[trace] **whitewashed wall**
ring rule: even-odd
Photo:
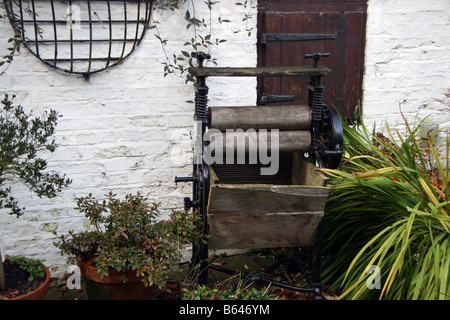
[[[151,29],[141,44],[130,57],[121,64],[101,73],[91,76],[89,80],[53,71],[24,49],[14,59],[13,63],[0,71],[5,71],[0,77],[0,93],[7,92],[17,95],[16,102],[37,114],[49,108],[56,109],[63,117],[59,122],[56,135],[59,148],[48,160],[51,168],[66,173],[74,182],[58,197],[51,200],[38,198],[19,185],[15,195],[27,209],[25,215],[18,219],[0,212],[0,237],[4,239],[8,253],[12,255],[25,255],[46,260],[56,277],[66,270],[65,262],[53,245],[53,230],[63,233],[70,229],[80,230],[85,222],[74,209],[73,197],[91,193],[100,197],[111,190],[120,195],[138,191],[161,203],[161,210],[165,216],[171,209],[182,209],[183,197],[191,194],[190,184],[175,186],[173,177],[191,174],[190,133],[193,123],[193,105],[185,101],[193,99],[192,85],[184,83],[184,78],[173,76],[163,77],[163,52]],[[450,0],[369,0],[364,80],[363,113],[366,122],[387,122],[401,127],[400,108],[409,118],[431,116],[443,128],[450,127],[449,102],[450,75],[449,35]],[[229,41],[211,49],[212,56],[218,59],[219,66],[256,66],[256,8],[249,10],[235,5],[233,1],[223,1],[214,7],[213,22],[220,15],[233,21],[228,24],[213,24],[213,35]],[[254,79],[240,79],[238,83],[233,83],[236,79],[218,79],[209,80],[210,94],[210,105],[250,105],[256,102],[256,83]],[[190,6],[184,5],[179,12],[155,13],[161,35],[169,40],[166,50],[170,54],[185,50],[183,43],[192,37],[192,30],[186,30],[183,15]],[[13,33],[8,21],[1,23],[0,42],[2,46]],[[199,16],[209,16],[208,11],[199,4],[195,7]],[[242,24],[244,13],[251,13],[253,18]],[[244,28],[253,28],[253,32],[249,37]]]
[[[50,168],[66,173],[74,182],[57,197],[51,200],[38,198],[20,185],[15,186],[15,194],[27,212],[19,219],[0,212],[0,237],[4,240],[8,255],[22,255],[45,259],[48,266],[53,267],[53,275],[60,275],[65,269],[65,261],[53,245],[55,238],[52,232],[65,233],[71,229],[79,230],[86,223],[81,215],[75,210],[74,196],[83,196],[90,193],[101,198],[111,190],[119,195],[139,191],[153,200],[161,203],[160,210],[164,218],[172,209],[183,209],[183,197],[192,195],[191,184],[174,184],[175,176],[188,176],[192,171],[190,132],[193,128],[194,104],[185,102],[194,98],[193,83],[185,84],[185,78],[174,75],[164,76],[163,68],[164,54],[160,43],[154,35],[155,30],[148,30],[142,43],[124,62],[107,70],[90,76],[89,81],[80,76],[64,74],[53,70],[37,59],[24,48],[14,58],[13,63],[0,71],[5,71],[0,77],[0,93],[16,94],[16,102],[37,115],[50,108],[57,110],[62,116],[56,128],[56,138],[60,148],[48,159]],[[237,6],[232,1],[214,6],[212,20],[216,21],[221,16],[233,22],[212,25],[213,38],[228,39],[210,52],[220,65],[256,66],[256,32],[249,36],[240,23],[248,9]],[[165,48],[167,55],[179,54],[181,50],[193,50],[182,45],[194,36],[192,27],[188,31],[183,17],[186,10],[193,11],[189,4],[185,4],[178,12],[155,12],[154,19],[159,22],[158,29],[162,37],[169,40]],[[256,102],[256,79],[241,79],[237,85],[225,79],[210,80],[211,105],[237,104],[250,105]],[[9,21],[3,21],[1,26],[0,41],[2,47],[13,34]],[[196,4],[196,14],[201,17],[209,17],[209,12],[203,2]],[[247,22],[255,26],[256,15],[254,19]]]
[[[439,124],[441,129],[448,129],[450,125],[450,61],[450,0],[369,0],[367,25],[363,106],[363,114],[367,123],[376,122],[378,127],[384,127],[386,121],[393,127],[402,127],[403,121],[399,112],[404,114],[411,123],[417,118],[423,118],[430,116],[431,120]]]

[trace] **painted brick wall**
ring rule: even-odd
[[[190,184],[174,186],[174,177],[187,175],[191,173],[190,133],[193,123],[193,105],[185,101],[193,99],[192,85],[184,83],[184,78],[173,76],[163,77],[164,53],[152,30],[148,31],[144,40],[134,53],[120,65],[90,77],[87,81],[81,77],[62,74],[50,69],[24,49],[14,59],[12,64],[0,70],[0,93],[8,92],[17,96],[16,101],[36,114],[50,108],[56,109],[63,117],[59,122],[56,135],[59,148],[48,160],[51,168],[67,173],[74,183],[58,197],[51,200],[37,198],[21,185],[16,186],[16,195],[27,209],[26,214],[19,219],[0,213],[0,238],[4,239],[8,254],[22,254],[47,260],[47,265],[54,268],[53,275],[57,276],[66,270],[65,262],[53,245],[55,238],[51,231],[63,233],[70,229],[81,229],[86,226],[83,217],[75,211],[73,197],[91,193],[100,197],[111,190],[121,195],[131,192],[140,191],[161,204],[161,210],[165,216],[171,209],[182,209],[183,197],[191,194]],[[448,91],[450,87],[449,22],[450,8],[448,0],[425,1],[421,0],[368,0],[368,12],[363,103],[363,116],[367,122],[382,122],[386,120],[395,126],[401,126],[400,108],[409,118],[431,116],[443,128],[448,128],[450,123]],[[219,66],[256,66],[255,30],[249,37],[244,28],[256,28],[256,9],[245,9],[235,5],[233,1],[223,1],[213,11],[213,22],[220,15],[233,21],[227,24],[214,24],[213,31],[217,37],[229,41],[211,49],[211,54],[218,59]],[[253,105],[256,100],[256,80],[250,79],[218,79],[209,80],[210,94],[210,105]],[[165,48],[169,54],[182,50],[184,42],[192,37],[192,30],[186,30],[183,16],[188,4],[177,13],[155,13],[161,35],[170,40]],[[0,21],[0,43],[4,44],[13,33],[8,21]],[[253,18],[244,23],[240,22],[245,13],[251,13]],[[197,4],[198,16],[205,16],[206,9]],[[2,44],[0,55],[6,50]]]
[[[139,191],[153,200],[161,203],[160,208],[163,218],[173,209],[183,209],[183,197],[191,194],[191,184],[174,184],[174,177],[191,175],[192,161],[190,133],[193,128],[194,105],[185,101],[194,100],[193,84],[185,84],[185,78],[174,75],[164,76],[163,68],[164,54],[160,43],[154,35],[156,30],[148,30],[142,43],[123,63],[84,80],[81,76],[69,75],[54,71],[33,56],[24,48],[14,58],[13,63],[0,71],[5,71],[0,77],[0,91],[16,95],[16,102],[37,115],[51,107],[62,115],[55,132],[59,149],[48,159],[50,168],[66,173],[74,182],[55,199],[40,199],[19,184],[14,186],[19,203],[26,207],[26,214],[19,219],[0,213],[0,237],[4,240],[8,255],[23,255],[46,259],[47,265],[54,268],[53,275],[60,275],[66,268],[64,260],[53,245],[55,238],[52,232],[65,233],[71,229],[79,230],[87,225],[83,218],[75,209],[74,196],[82,196],[91,193],[100,198],[111,190],[119,195]],[[229,40],[212,49],[211,54],[221,66],[256,66],[256,31],[249,36],[241,22],[248,9],[237,6],[231,1],[214,7],[212,19],[216,22],[219,16],[229,19],[230,23],[212,25],[213,41],[216,37]],[[178,12],[154,12],[154,19],[159,22],[158,29],[162,38],[169,39],[164,51],[170,56],[183,50],[193,50],[182,45],[193,37],[193,29],[186,30],[184,15],[186,10],[193,11],[189,4],[184,4]],[[252,105],[256,100],[256,79],[248,78],[234,84],[228,79],[210,79],[211,105]],[[0,43],[5,44],[13,32],[8,21],[1,21]],[[210,17],[205,4],[196,4],[196,13],[202,17]],[[256,13],[248,22],[255,25]]]
[[[367,123],[375,121],[382,127],[381,123],[387,120],[390,125],[401,127],[403,122],[400,111],[412,122],[417,118],[424,118],[429,116],[440,125],[441,129],[448,129],[450,125],[450,104],[448,95],[450,91],[450,57],[448,53],[450,48],[450,0],[428,1],[414,0],[410,1],[400,0],[368,0],[367,38],[366,45],[363,107],[364,117]]]

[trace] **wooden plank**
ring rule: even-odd
[[[341,113],[341,116],[347,119],[354,118],[354,112],[362,96],[362,82],[359,80],[363,78],[364,62],[364,53],[365,43],[364,39],[366,18],[364,13],[354,13],[348,15],[348,29],[349,31],[347,41],[347,62],[346,69],[347,105],[348,107],[346,111]]]
[[[302,47],[308,42],[300,42],[281,42],[281,62],[280,66],[286,67],[291,66],[308,64],[312,64],[312,60],[305,60],[302,51]],[[303,98],[306,96],[307,88],[306,84],[311,80],[307,77],[285,77],[280,79],[281,92],[284,94],[291,94],[295,95],[296,103],[302,103],[307,104],[307,100]],[[293,14],[289,13],[284,13],[280,14],[282,18],[282,22],[280,30],[282,34],[289,33],[305,33],[303,23],[298,22],[304,19],[305,12]],[[268,64],[267,63],[266,67],[273,66]]]
[[[298,153],[293,155],[292,176],[292,183],[295,185],[304,185],[322,187],[326,187],[328,178],[315,167],[312,163],[308,162],[304,159],[303,155]]]
[[[210,237],[208,241],[209,248],[213,250],[222,249],[241,249],[264,248],[314,246],[317,238],[317,227],[323,216],[319,214],[288,214],[278,213],[278,214],[258,216],[254,215],[231,214],[225,215],[218,219],[212,215],[209,216],[210,226]]]
[[[261,49],[257,52],[260,53],[262,49],[264,53],[265,59],[262,64],[260,62],[257,67],[263,67],[282,66],[281,43],[276,42],[272,43],[266,46],[262,45],[257,46]],[[281,95],[281,81],[280,77],[257,77],[258,85],[260,85],[262,80],[263,87],[262,90],[258,96],[258,101],[262,101],[262,95]],[[276,15],[266,14],[265,17],[265,24],[263,24],[261,29],[264,29],[264,32],[271,32],[274,30],[279,30],[281,27],[281,15]],[[261,39],[261,35],[260,35],[258,39]]]
[[[323,187],[295,185],[246,184],[222,184],[218,183],[211,187],[211,191],[209,208],[209,212],[213,214],[227,214],[231,213],[254,214],[260,214],[278,212],[297,212],[301,211],[306,212],[316,212],[323,211],[329,192],[329,188]]]
[[[324,100],[327,105],[336,107],[340,114],[343,115],[346,111],[348,104],[346,100],[346,79],[347,77],[345,72],[347,63],[347,36],[348,32],[347,27],[347,14],[343,12],[326,12],[326,32],[336,32],[338,36],[338,41],[329,41],[325,43],[325,51],[332,53],[329,58],[326,59],[326,65],[336,70],[332,77],[325,79],[325,85]]]
[[[271,76],[298,76],[321,75],[327,75],[331,73],[331,69],[321,66],[316,67],[312,66],[295,66],[293,67],[251,67],[247,68],[231,67],[192,67],[187,71],[194,76],[214,76],[221,77],[219,76],[232,77],[249,77],[258,76],[262,77]]]
[[[351,11],[361,11],[365,10],[367,0],[330,0],[326,1],[296,0],[271,0],[269,1],[265,1],[259,5],[265,11],[270,12],[274,11],[291,12],[296,11],[319,12],[328,12]]]
[[[210,228],[209,248],[214,249],[231,249],[264,248],[286,246],[306,246],[313,245],[316,240],[317,227],[323,216],[329,189],[325,187],[303,186],[298,185],[242,184],[219,184],[211,185],[208,212],[208,220]]]
[[[209,169],[210,186],[211,185],[219,183],[219,179],[214,169],[210,166]]]

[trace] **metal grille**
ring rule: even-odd
[[[270,165],[255,164],[213,164],[212,166],[219,180],[216,182],[223,183],[236,183],[249,184],[266,183],[280,185],[288,185],[292,184],[291,175],[292,177],[292,166],[293,158],[292,154],[279,154],[279,171],[274,175],[261,175],[261,167],[267,167]],[[236,161],[232,162],[236,163]]]
[[[153,0],[4,0],[10,21],[17,33],[21,35],[25,45],[34,55],[50,67],[71,74],[81,74],[85,76],[101,71],[119,63],[131,54],[141,41],[149,25],[152,9]]]

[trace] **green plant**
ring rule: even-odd
[[[201,237],[201,233],[195,227],[196,216],[184,211],[176,211],[172,212],[169,219],[157,221],[159,213],[157,204],[148,202],[147,198],[138,193],[135,195],[127,194],[124,200],[117,199],[115,194],[110,192],[107,200],[100,201],[91,195],[77,199],[77,209],[84,214],[94,229],[75,233],[71,230],[68,235],[59,235],[59,241],[54,244],[61,250],[61,254],[67,254],[70,261],[77,261],[92,262],[102,276],[107,276],[110,269],[121,271],[134,270],[138,276],[141,276],[145,285],[163,285],[168,274],[177,268],[180,260],[180,250],[187,244],[192,242],[195,237]]]
[[[362,124],[353,126],[344,124],[344,147],[345,154],[341,168],[334,170],[323,170],[330,178],[332,188],[326,210],[325,223],[324,253],[328,255],[328,262],[323,269],[323,280],[334,283],[333,287],[342,289],[343,293],[341,298],[362,299],[450,299],[450,220],[449,139],[447,135],[443,146],[446,150],[443,156],[438,151],[435,127],[422,121],[413,129],[405,119],[406,137],[398,133],[394,135],[389,129],[389,136],[369,130]],[[380,272],[376,274],[369,272],[372,266],[377,266]],[[378,278],[380,287],[369,285]]]
[[[13,37],[8,39],[8,43],[9,45],[7,48],[8,53],[7,54],[0,57],[0,66],[3,66],[6,62],[6,64],[10,64],[12,61],[16,52],[20,52],[20,47],[23,42],[20,32],[22,28],[21,25]],[[5,4],[6,3],[2,2],[0,4],[0,8],[3,9],[5,8]],[[4,15],[0,14],[0,19],[4,19],[6,18]],[[3,70],[0,74],[3,74]]]
[[[55,197],[57,193],[70,184],[71,180],[57,172],[46,172],[47,166],[47,161],[39,157],[39,153],[45,151],[54,152],[57,147],[55,141],[52,137],[55,131],[58,117],[58,113],[53,110],[44,113],[43,117],[37,117],[31,118],[31,115],[25,113],[22,107],[14,105],[8,94],[6,94],[1,102],[2,108],[0,114],[0,208],[6,208],[10,209],[9,213],[18,216],[23,215],[23,208],[20,208],[14,196],[11,195],[11,188],[8,184],[12,177],[18,178],[23,183],[31,190],[40,197],[45,196],[50,198]]]
[[[49,280],[47,277],[46,270],[44,266],[44,260],[33,259],[22,257],[18,257],[7,257],[3,263],[5,278],[5,282],[0,291],[0,300],[4,299],[23,298],[23,296],[34,291],[36,294],[41,295],[46,293],[47,287],[44,283]],[[39,291],[35,291],[38,289],[39,287]]]
[[[17,264],[20,268],[21,269],[25,271],[29,274],[28,281],[32,281],[36,278],[41,278],[45,277],[45,270],[43,264],[44,260],[33,259],[22,257],[9,257],[9,262]]]
[[[189,6],[184,13],[184,20],[186,25],[186,29],[192,30],[192,37],[183,43],[183,49],[175,53],[168,53],[165,48],[169,40],[162,36],[158,28],[159,21],[152,20],[152,25],[148,27],[155,29],[155,37],[160,41],[165,58],[163,63],[164,69],[164,76],[171,74],[175,74],[179,76],[185,75],[187,82],[194,82],[194,77],[187,73],[188,68],[193,66],[194,62],[190,52],[209,51],[211,47],[220,45],[228,40],[214,37],[213,26],[232,22],[228,17],[218,16],[217,21],[213,21],[212,15],[213,9],[220,1],[206,0],[201,2],[197,2],[193,0],[168,0],[166,1],[155,1],[154,6],[155,10],[166,10],[173,11],[180,10],[180,4],[187,2]],[[246,23],[244,30],[249,36],[253,33],[253,29],[248,27],[248,20],[252,18],[250,10],[254,5],[252,0],[246,0],[241,2],[235,2],[235,5],[246,10],[243,14],[242,22]],[[198,10],[197,6],[206,6],[209,13],[207,17],[199,17],[197,12]],[[217,64],[217,60],[214,58],[210,60],[213,64]],[[235,34],[242,30],[236,30]]]
[[[183,288],[183,299],[186,300],[268,300],[273,299],[275,295],[269,292],[268,293],[269,286],[260,289],[254,286],[252,282],[242,278],[240,274],[238,274],[223,281],[213,288],[211,288],[205,285],[197,285],[192,288]],[[237,278],[237,284],[232,285],[234,279]]]
[[[1,101],[0,120],[0,209],[6,208],[11,215],[21,216],[24,212],[13,195],[10,182],[20,181],[40,197],[44,196],[50,198],[55,197],[57,193],[70,184],[71,180],[59,173],[47,171],[47,161],[39,157],[43,151],[54,152],[57,146],[53,137],[58,117],[58,113],[52,109],[41,117],[33,117],[26,113],[20,105],[16,106],[12,103],[14,97],[10,98],[6,93]],[[3,264],[0,258],[0,288],[4,290],[5,282]]]

